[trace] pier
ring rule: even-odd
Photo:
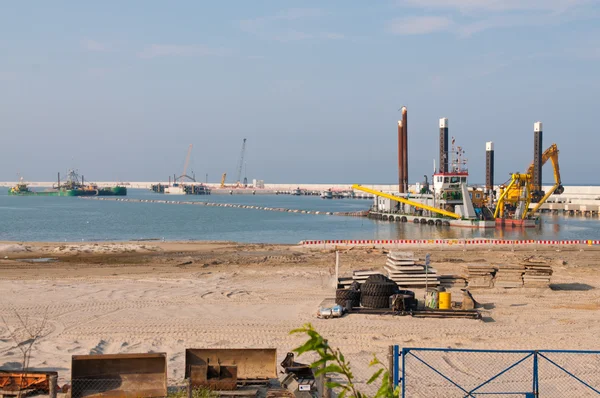
[[[278,208],[239,204],[221,203],[198,201],[179,201],[169,200],[147,199],[118,198],[110,197],[81,197],[81,199],[108,201],[128,202],[133,203],[153,203],[179,205],[194,205],[212,207],[237,208],[276,212],[303,214],[318,215],[351,216],[349,217],[366,217],[368,214],[368,210],[353,212],[330,212],[307,210],[283,208],[278,207]]]

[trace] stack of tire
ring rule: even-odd
[[[360,300],[361,296],[360,285],[358,282],[354,282],[349,289],[337,289],[335,303],[345,308],[351,308],[360,306]]]
[[[369,276],[369,277],[361,287],[361,303],[363,307],[370,308],[390,308],[390,297],[399,291],[397,284],[382,274],[378,274]]]

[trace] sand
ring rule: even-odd
[[[365,380],[371,372],[366,365],[374,353],[385,360],[388,346],[512,349],[599,349],[600,320],[597,315],[600,304],[600,258],[597,251],[430,251],[433,266],[441,273],[460,274],[464,262],[518,263],[531,256],[553,265],[552,289],[484,289],[472,291],[474,298],[484,305],[484,320],[432,319],[368,315],[350,315],[340,319],[323,320],[316,317],[318,304],[335,294],[332,285],[335,255],[333,251],[310,251],[294,246],[243,244],[211,242],[142,242],[85,244],[0,242],[0,314],[4,319],[0,324],[0,368],[19,368],[19,351],[8,336],[6,326],[13,328],[17,325],[16,312],[34,323],[47,316],[46,334],[34,346],[30,367],[58,371],[61,382],[69,381],[71,355],[100,353],[167,352],[170,383],[179,383],[183,378],[185,349],[209,347],[276,347],[280,362],[286,353],[303,342],[303,338],[289,335],[288,331],[309,322],[352,359],[359,379]],[[387,255],[381,250],[354,249],[341,252],[341,275],[350,275],[354,269],[383,270]],[[29,263],[21,260],[41,257],[58,259],[50,263]],[[425,252],[415,252],[423,259]],[[453,297],[461,298],[456,289]]]

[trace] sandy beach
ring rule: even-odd
[[[70,357],[77,354],[112,353],[167,352],[169,380],[175,384],[183,379],[185,349],[208,347],[276,347],[279,359],[304,340],[287,332],[309,322],[352,359],[360,377],[368,377],[367,363],[374,353],[384,359],[388,346],[527,349],[599,349],[600,319],[596,316],[600,305],[600,258],[596,250],[500,251],[468,251],[430,250],[433,266],[441,273],[461,273],[461,265],[467,262],[484,262],[494,264],[518,264],[530,256],[545,261],[555,269],[550,289],[472,289],[475,299],[484,305],[483,320],[431,319],[354,314],[338,319],[323,320],[316,317],[317,308],[323,300],[336,295],[333,287],[335,251],[307,250],[296,246],[202,242],[149,242],[118,243],[28,243],[0,242],[0,290],[3,296],[0,308],[0,367],[19,369],[19,352],[7,334],[6,326],[16,327],[16,313],[32,320],[48,317],[47,331],[34,347],[30,367],[58,371],[63,382],[70,378]],[[355,248],[341,251],[341,275],[349,275],[356,269],[383,270],[386,254],[380,249]],[[55,258],[55,262],[30,262],[26,259]],[[423,259],[425,250],[414,252]],[[454,293],[456,298],[461,298],[458,288]]]

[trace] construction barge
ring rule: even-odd
[[[536,214],[540,208],[552,194],[560,194],[564,192],[561,181],[558,163],[558,147],[553,143],[546,151],[542,152],[542,122],[534,123],[534,160],[525,173],[512,173],[509,181],[500,185],[498,195],[494,190],[494,151],[492,142],[486,142],[486,180],[485,189],[468,186],[468,170],[463,148],[455,145],[455,140],[452,136],[451,152],[448,148],[448,118],[439,119],[439,169],[434,171],[430,185],[427,176],[422,184],[417,184],[417,192],[409,192],[408,187],[407,134],[407,110],[402,107],[402,120],[398,122],[398,152],[399,188],[397,193],[387,193],[378,191],[355,184],[352,188],[375,196],[373,205],[369,211],[368,217],[385,221],[406,222],[439,226],[448,226],[478,229],[514,227],[519,228],[534,228],[540,225],[540,219]],[[541,168],[550,159],[554,169],[555,185],[547,192],[541,191]]]
[[[30,189],[28,184],[21,177],[19,183],[9,189],[8,195],[19,196],[127,196],[127,188],[123,186],[119,185],[111,187],[100,187],[96,184],[92,183],[85,184],[83,175],[80,177],[76,170],[69,170],[67,180],[62,184],[60,178],[60,172],[58,175],[58,181],[51,189],[43,191],[34,191]]]

